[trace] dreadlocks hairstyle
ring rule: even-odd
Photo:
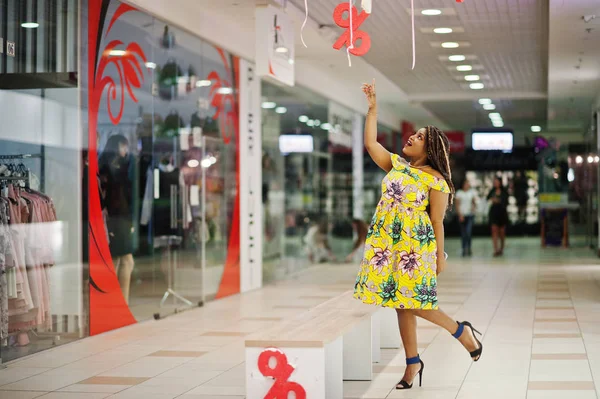
[[[426,126],[427,138],[427,153],[428,161],[433,169],[441,173],[450,188],[449,208],[452,206],[454,197],[455,189],[452,180],[449,158],[450,143],[446,135],[439,129],[433,126]]]

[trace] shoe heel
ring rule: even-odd
[[[419,372],[419,387],[423,386],[422,385],[422,379],[424,367],[424,364],[421,360],[421,368]]]

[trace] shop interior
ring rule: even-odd
[[[6,38],[20,44],[13,53],[1,52],[0,57],[0,115],[2,122],[0,129],[0,307],[0,356],[3,363],[87,336],[87,312],[84,302],[86,288],[84,282],[85,271],[81,263],[81,174],[77,66],[77,27],[78,5],[76,1],[66,2],[59,16],[56,1],[39,2],[37,8],[26,8],[27,2],[7,1],[3,6],[0,28]],[[35,31],[22,26],[29,16],[34,13],[39,25]]]

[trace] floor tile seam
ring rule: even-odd
[[[0,384],[0,391],[4,386],[8,385],[22,381],[26,379],[34,377],[39,376],[44,373],[51,370],[47,370],[36,374],[30,375],[8,383],[4,384]],[[0,374],[2,371],[7,369],[0,369]]]
[[[484,340],[489,328],[497,314],[501,304],[506,296],[508,290],[515,278],[514,266],[510,273],[510,277],[506,283],[502,295],[499,299],[495,309],[487,324],[485,332],[482,336],[482,343]],[[454,399],[458,399],[460,393],[473,366],[475,362],[472,361],[467,370],[463,378],[455,396]],[[489,271],[485,276],[489,275]]]
[[[578,329],[581,336],[582,343],[586,354],[586,358],[594,387],[594,391],[597,399],[598,397],[598,388],[595,380],[593,371],[588,353],[586,342],[584,338],[582,329],[579,321],[577,309],[574,302],[572,298],[571,287],[570,283],[568,281],[567,286],[571,303],[572,303],[575,315],[575,317]],[[597,287],[600,289],[600,286]],[[596,282],[597,284],[597,279]]]
[[[195,359],[191,359],[179,364],[175,364],[170,368],[152,377],[142,377],[144,378],[148,378],[148,380],[155,378],[176,368],[192,362]],[[125,363],[118,366],[102,372],[91,377],[91,378],[99,376],[104,373],[110,372],[112,370],[122,367],[126,366],[140,359],[149,356],[142,356],[142,357],[134,360],[130,362]],[[133,385],[126,389],[140,385],[141,384],[135,384],[137,385]],[[80,383],[82,381],[75,383],[69,385],[75,385]],[[53,391],[51,392],[60,392],[57,390]],[[62,389],[65,387],[62,387],[58,389]]]
[[[226,370],[221,371],[220,373],[213,377],[208,380],[205,381],[201,384],[186,391],[175,398],[185,395],[201,386],[202,386],[212,381],[226,373],[241,365],[243,363],[245,363],[245,358],[244,361],[237,364],[233,366]],[[165,373],[170,371],[171,370],[166,370]],[[159,376],[157,376],[153,378],[157,378]]]
[[[538,264],[537,269],[536,280],[535,297],[534,310],[534,314],[532,322],[532,335],[530,348],[529,363],[527,373],[527,379],[526,396],[525,394],[526,399],[529,397],[529,382],[531,377],[531,373],[533,360],[533,350],[535,330],[536,315],[536,309],[537,307],[540,284],[541,270],[540,266]]]
[[[9,365],[17,365],[22,362],[32,359],[36,357],[46,355],[57,351],[64,350],[74,345],[82,343],[82,341],[88,338],[100,339],[103,337],[108,337],[119,332],[122,332],[126,329],[134,329],[153,322],[155,320],[141,320],[143,321],[138,321],[134,324],[121,327],[117,329],[108,331],[95,335],[90,335],[74,341],[38,352],[2,364]],[[89,355],[57,367],[48,367],[52,369],[57,369],[102,353],[106,350],[102,350]],[[110,349],[116,349],[131,344],[131,340],[126,343],[123,343]]]

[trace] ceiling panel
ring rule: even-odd
[[[530,134],[530,126],[535,125],[545,127],[547,109],[546,100],[493,100],[498,109],[491,111],[487,111],[476,101],[429,102],[423,103],[432,113],[456,129],[467,131],[475,127],[491,127],[489,116],[489,112],[496,112],[500,113],[504,121],[505,127],[513,128],[517,134],[518,133],[526,135]]]

